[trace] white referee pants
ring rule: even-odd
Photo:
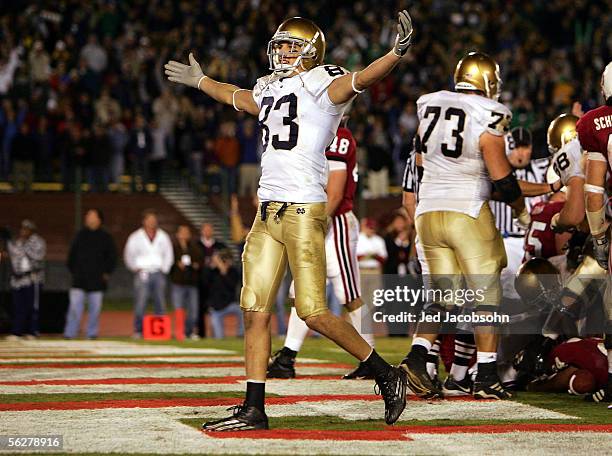
[[[524,237],[508,237],[503,239],[507,258],[507,267],[502,270],[501,275],[501,281],[503,292],[503,297],[511,299],[520,299],[520,297],[516,291],[514,285],[515,276],[523,260],[524,254]]]

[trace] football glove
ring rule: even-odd
[[[178,83],[197,88],[202,78],[205,76],[199,64],[195,59],[192,52],[189,55],[189,65],[183,64],[172,60],[165,64],[165,73],[168,77],[169,81]]]
[[[413,28],[410,15],[408,14],[407,10],[402,10],[398,15],[398,23],[397,27],[398,33],[396,37],[393,49],[394,54],[399,57],[403,57],[406,53],[410,45],[413,32]]]
[[[517,214],[517,213],[513,208],[513,215],[517,220],[517,224],[524,229],[528,227],[531,222],[531,218],[529,213],[526,207],[525,206],[521,212]]]
[[[605,235],[599,238],[594,237],[592,238],[593,244],[593,255],[595,259],[602,269],[608,270],[609,262],[609,254],[610,244],[608,239]]]

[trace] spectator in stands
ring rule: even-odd
[[[174,309],[186,309],[185,332],[185,336],[194,340],[199,340],[195,325],[198,312],[198,304],[199,300],[198,287],[198,281],[202,262],[201,251],[192,240],[191,226],[186,225],[180,225],[177,230],[173,244],[174,254],[174,262],[170,274],[170,278],[172,285],[172,290],[171,295]]]
[[[111,145],[107,132],[100,123],[93,124],[92,136],[86,151],[86,157],[87,179],[92,191],[97,192],[103,192],[108,191],[111,155],[112,152]]]
[[[15,71],[19,63],[19,57],[23,50],[22,46],[19,46],[12,49],[8,58],[6,61],[0,61],[0,96],[6,95],[11,88],[13,84],[13,80]]]
[[[159,125],[158,120],[154,119],[151,124],[151,134],[152,144],[151,153],[149,157],[149,169],[152,180],[155,185],[155,191],[159,192],[161,185],[163,169],[164,164],[168,156],[168,135],[166,130]]]
[[[23,118],[18,118],[10,100],[3,100],[0,122],[0,129],[3,133],[0,154],[0,178],[5,179],[8,177],[11,171],[11,148],[14,137],[18,134],[20,125],[23,121]]]
[[[134,273],[134,332],[133,337],[137,339],[142,337],[142,325],[146,304],[149,298],[153,299],[155,315],[163,315],[165,311],[166,277],[174,262],[172,242],[168,234],[158,226],[157,213],[153,210],[147,210],[143,213],[142,222],[142,227],[131,234],[128,239],[124,251],[124,263],[129,270]]]
[[[32,80],[34,84],[43,84],[48,82],[50,74],[50,58],[43,46],[42,41],[35,41],[28,57],[29,64]]]
[[[392,165],[390,150],[390,145],[382,123],[382,119],[375,118],[373,129],[368,138],[367,155],[368,177],[368,184],[369,196],[373,198],[387,197],[389,189],[389,175]]]
[[[80,55],[85,62],[88,68],[95,73],[100,73],[106,69],[108,61],[108,56],[106,50],[99,44],[97,36],[93,33],[89,35],[88,42],[82,49]]]
[[[12,332],[8,339],[17,339],[24,336],[28,339],[37,337],[39,333],[38,321],[40,292],[44,281],[44,259],[46,255],[46,244],[43,238],[36,234],[36,225],[30,220],[22,220],[17,239],[9,241],[7,246],[11,267],[10,285],[12,293]]]
[[[229,193],[236,193],[236,188],[237,166],[240,160],[240,144],[236,137],[236,123],[228,121],[222,124],[220,130],[220,134],[215,141],[214,150],[217,159],[222,166],[226,178],[227,186]]]
[[[202,269],[199,284],[199,306],[198,311],[199,313],[197,321],[198,327],[198,332],[201,337],[206,337],[205,324],[205,317],[207,306],[209,287],[208,280],[210,276],[210,271],[212,267],[212,257],[214,253],[227,248],[225,244],[215,238],[214,228],[212,224],[208,223],[203,223],[201,227],[200,237],[198,241],[198,246],[201,250],[202,262]]]
[[[237,301],[237,293],[240,275],[238,270],[233,265],[232,254],[229,249],[224,249],[213,254],[211,258],[211,266],[208,271],[208,275],[209,291],[207,304],[210,311],[211,321],[213,328],[214,338],[219,339],[225,337],[224,327],[225,317],[229,315],[234,315],[238,323],[237,337],[241,337],[243,334],[242,312]]]
[[[19,126],[19,131],[13,139],[11,146],[11,158],[13,165],[12,173],[13,177],[13,187],[15,191],[31,191],[34,174],[34,162],[38,149],[38,147],[35,136],[31,133],[29,125],[25,122]]]
[[[241,196],[247,196],[255,194],[257,191],[260,174],[260,169],[258,153],[258,149],[260,145],[259,134],[259,130],[255,128],[255,121],[249,118],[242,123],[238,133],[238,139],[240,143],[241,155],[241,162],[239,168],[239,185],[238,194]]]
[[[109,129],[110,153],[111,157],[110,166],[110,181],[114,184],[119,184],[121,175],[125,173],[125,159],[124,154],[129,138],[127,130],[124,124],[117,118],[113,118]]]
[[[116,246],[111,235],[102,227],[104,220],[102,212],[98,209],[90,209],[85,213],[84,227],[78,232],[71,245],[68,257],[67,265],[72,277],[72,285],[69,292],[70,301],[64,331],[64,337],[68,339],[78,337],[81,321],[86,299],[88,316],[86,335],[87,339],[95,339],[98,335],[98,329],[99,317],[102,306],[104,292],[107,288],[110,277],[116,266],[117,258]]]
[[[118,119],[121,115],[121,108],[117,100],[111,97],[108,89],[102,89],[100,97],[94,104],[95,114],[95,121],[104,125],[109,125],[112,119]]]
[[[137,114],[135,120],[135,124],[130,136],[127,147],[127,151],[132,167],[132,191],[136,191],[139,187],[137,185],[137,176],[141,181],[140,191],[146,191],[146,184],[148,183],[149,163],[149,157],[152,151],[152,137],[145,118],[142,114]]]

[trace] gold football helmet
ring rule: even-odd
[[[559,274],[559,270],[546,259],[537,257],[529,260],[521,265],[516,274],[514,283],[515,289],[525,304],[535,305],[538,308],[543,309],[555,303],[558,298],[558,292],[561,288]]]
[[[267,54],[269,58],[270,66],[270,70],[277,72],[289,72],[299,68],[309,70],[321,64],[325,55],[326,46],[324,34],[320,28],[313,22],[307,19],[299,17],[294,17],[284,21],[279,27],[268,44]],[[297,57],[293,63],[282,63],[288,57]],[[290,44],[289,51],[282,51],[282,44]]]
[[[579,118],[571,114],[561,114],[550,123],[547,133],[547,141],[550,153],[554,153],[574,138],[577,136],[576,125]]]
[[[499,66],[496,61],[487,55],[481,52],[470,52],[458,62],[454,74],[455,90],[474,91],[480,91],[488,98],[493,99],[497,101],[500,95],[502,82],[500,74]]]

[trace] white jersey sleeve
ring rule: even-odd
[[[578,138],[574,138],[554,154],[552,161],[554,170],[560,176],[563,186],[568,185],[569,180],[573,177],[585,178],[582,162],[583,153]]]
[[[252,96],[258,107],[261,109],[262,105],[263,93],[266,88],[270,83],[276,79],[275,75],[271,74],[258,78],[254,87],[252,91]]]
[[[304,74],[303,79],[304,87],[314,98],[318,106],[326,112],[330,114],[337,114],[343,112],[346,107],[347,103],[339,105],[333,104],[329,98],[327,89],[334,80],[344,75],[350,73],[345,69],[336,65],[322,65],[312,69]]]

